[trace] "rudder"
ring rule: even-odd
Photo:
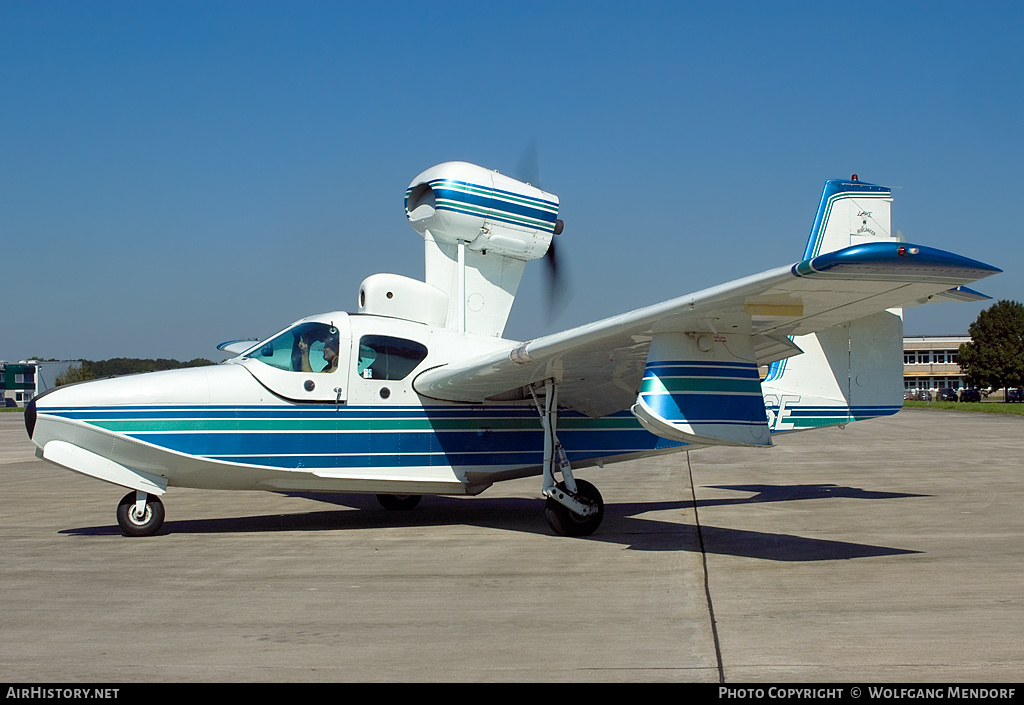
[[[812,334],[791,339],[804,353],[772,364],[762,386],[768,426],[774,433],[848,423],[852,421],[894,414],[902,407],[902,314],[900,309],[893,309]],[[863,243],[896,240],[891,231],[891,192],[889,188],[861,182],[855,176],[850,180],[831,180],[826,183],[804,254],[804,259]]]

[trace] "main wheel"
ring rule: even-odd
[[[123,533],[128,536],[136,537],[153,535],[160,529],[164,521],[165,513],[162,503],[156,495],[148,495],[144,512],[140,517],[136,510],[136,492],[133,491],[124,496],[119,503],[117,510],[117,521]]]
[[[417,495],[377,494],[376,497],[378,501],[385,509],[393,511],[402,511],[414,509],[422,499],[422,495]]]
[[[604,508],[604,502],[598,490],[591,483],[581,480],[576,480],[577,490],[577,499],[584,503],[589,502],[597,506],[597,511],[589,516],[581,516],[553,499],[547,498],[545,506],[545,516],[551,528],[558,534],[562,536],[578,537],[590,535],[597,529],[603,520]],[[564,492],[566,488],[564,483],[558,483],[557,488]]]

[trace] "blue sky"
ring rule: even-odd
[[[538,145],[542,187],[560,196],[566,227],[560,241],[574,295],[554,321],[545,312],[541,263],[528,267],[506,334],[524,340],[799,260],[825,180],[850,176],[894,188],[893,226],[913,242],[946,249],[999,266],[1005,272],[976,285],[995,299],[1023,300],[1024,235],[1016,188],[1023,165],[1024,5],[1018,2],[699,3],[525,2],[64,2],[0,0],[0,232],[5,254],[0,358],[220,357],[214,346],[227,339],[269,335],[306,314],[355,307],[359,282],[376,271],[423,276],[422,240],[405,222],[402,197],[412,177],[440,161],[465,160],[513,174],[528,144]],[[906,334],[964,333],[983,306],[946,303],[906,311]]]

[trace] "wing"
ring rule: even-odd
[[[789,338],[815,332],[885,310],[914,303],[1001,271],[995,267],[940,250],[901,243],[877,242],[850,247],[573,329],[523,343],[511,350],[433,368],[419,375],[414,382],[415,390],[424,396],[451,401],[479,402],[508,395],[525,386],[552,378],[559,382],[559,403],[591,416],[604,416],[630,407],[636,400],[652,340],[662,333],[747,337],[758,364],[767,364],[802,352]]]

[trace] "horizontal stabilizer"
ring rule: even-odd
[[[950,301],[971,303],[991,300],[991,297],[980,292],[971,289],[965,286],[960,286],[944,291],[906,305],[911,306]]]

